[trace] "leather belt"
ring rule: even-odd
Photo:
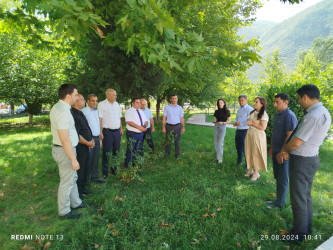
[[[116,129],[104,128],[102,129],[108,130],[114,132],[120,129],[121,128]]]
[[[181,124],[180,123],[176,124],[172,124],[166,123],[166,125],[172,126],[176,126]]]

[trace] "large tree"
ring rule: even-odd
[[[29,116],[29,123],[31,124],[33,120],[33,116],[37,108],[42,104],[54,102],[57,98],[57,88],[63,83],[66,78],[64,70],[68,61],[65,54],[58,50],[53,50],[37,49],[28,44],[14,33],[9,35],[4,33],[0,35],[0,48],[1,52],[0,57],[0,99],[11,100],[22,103],[26,103]]]

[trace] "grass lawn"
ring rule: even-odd
[[[292,225],[292,215],[289,197],[285,208],[281,211],[267,211],[265,200],[274,198],[275,192],[275,182],[273,178],[271,161],[269,161],[268,173],[262,172],[259,181],[253,183],[243,175],[246,171],[235,164],[236,151],[234,145],[234,129],[227,129],[223,165],[215,164],[215,153],[213,145],[213,127],[186,126],[186,132],[181,138],[181,159],[177,162],[174,157],[164,158],[161,146],[162,136],[160,124],[153,135],[158,152],[141,166],[139,174],[140,178],[127,183],[120,180],[119,176],[110,176],[106,184],[92,186],[93,193],[84,201],[92,204],[91,208],[81,209],[82,217],[78,220],[60,220],[57,214],[57,189],[59,182],[58,168],[51,156],[51,134],[49,126],[44,120],[33,127],[24,126],[0,126],[0,225],[0,244],[3,249],[37,249],[48,246],[53,249],[136,249],[159,248],[186,249],[190,248],[205,249],[245,249],[261,247],[261,249],[285,249],[288,245],[292,250],[295,246],[276,240],[282,230],[290,230]],[[332,154],[332,141],[327,141],[320,150],[321,166],[315,177],[312,191],[314,210],[313,234],[318,239],[306,241],[303,248],[314,249],[333,234],[332,202],[333,178],[331,158]],[[11,235],[32,235],[32,240],[11,240]],[[36,235],[52,235],[53,239],[36,240]],[[124,157],[125,137],[123,137],[120,156]]]

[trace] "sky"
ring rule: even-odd
[[[259,9],[256,15],[257,19],[260,20],[266,20],[276,22],[281,22],[288,18],[293,16],[299,12],[303,11],[305,9],[322,1],[323,0],[305,0],[299,4],[293,4],[285,3],[285,4],[279,0],[262,0],[263,6],[263,7]]]

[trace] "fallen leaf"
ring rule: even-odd
[[[34,248],[32,247],[31,247],[26,244],[24,246],[19,249],[22,250],[31,250]]]
[[[217,211],[221,211],[223,209],[221,208],[217,208]]]
[[[288,233],[289,232],[283,229],[280,229],[280,235],[287,235]]]
[[[255,203],[257,204],[255,205],[259,207],[261,205],[259,203]]]
[[[5,217],[4,220],[6,223],[8,221],[8,217]]]
[[[275,192],[268,194],[272,197],[276,197],[276,196]]]
[[[185,189],[183,188],[177,190],[180,192],[181,192]]]
[[[51,243],[51,242],[48,241],[43,247],[43,249],[45,249],[49,247],[50,247]]]
[[[169,223],[164,223],[164,221],[162,221],[160,227],[169,227],[173,224]]]
[[[265,231],[262,233],[265,235],[269,235],[269,232]]]
[[[35,195],[39,193],[38,192],[40,191],[36,190],[34,192]]]
[[[187,185],[185,181],[183,181],[181,182],[185,185]]]
[[[221,186],[220,185],[220,184],[214,184],[213,187]]]
[[[3,198],[4,197],[4,193],[2,191],[0,194],[0,198]]]
[[[216,216],[216,213],[212,213],[212,214],[209,215],[213,217]]]
[[[44,216],[40,218],[41,221],[45,221],[47,218],[47,216]]]
[[[115,200],[119,201],[123,201],[123,198],[122,198],[118,196],[117,197],[116,195]]]
[[[119,230],[115,229],[113,229],[111,233],[115,238],[119,233]]]
[[[98,244],[94,244],[94,248],[99,248],[99,245]]]
[[[35,189],[37,186],[37,184],[32,184]]]
[[[114,226],[114,223],[108,223],[108,225],[106,226],[110,227]]]
[[[204,217],[204,218],[210,216],[206,213],[203,215],[201,216]]]
[[[242,247],[240,243],[236,242],[238,243],[236,244],[238,248],[241,248]]]

